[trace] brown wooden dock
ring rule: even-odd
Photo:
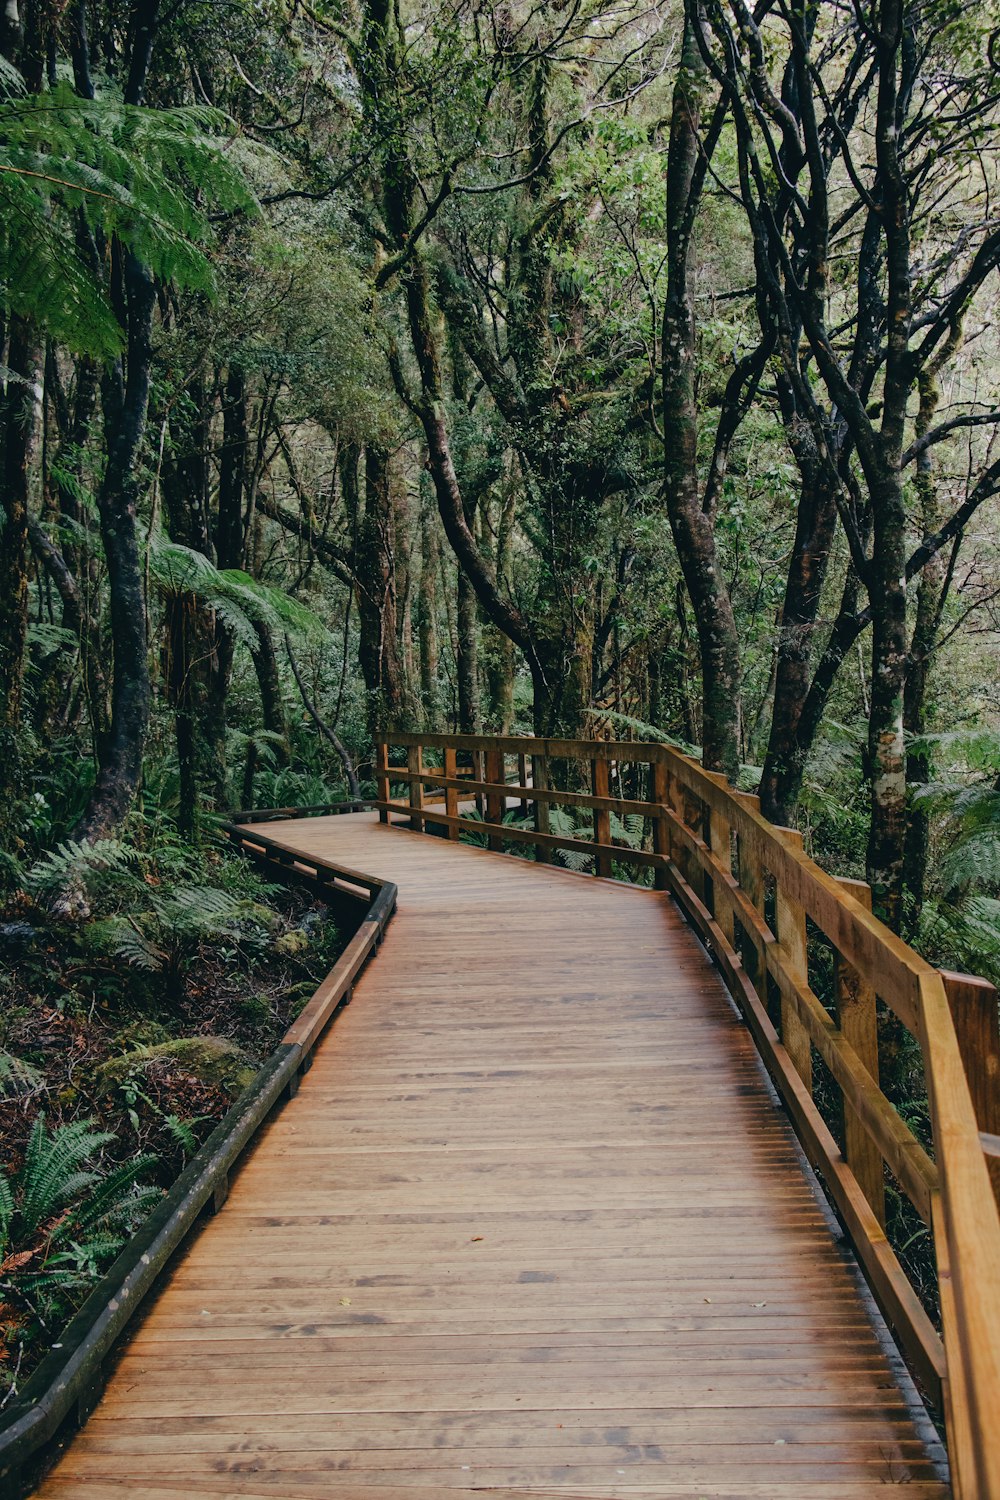
[[[871,1320],[850,1260],[835,1240],[747,1035],[712,965],[668,897],[389,827],[361,814],[270,825],[272,839],[396,881],[399,913],[294,1099],[263,1132],[219,1213],[196,1238],[126,1350],[97,1410],[39,1492],[46,1500],[177,1499],[190,1496],[402,1500],[416,1493],[601,1500],[662,1496],[688,1500],[866,1500],[901,1485],[908,1500],[948,1495]]]

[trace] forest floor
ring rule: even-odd
[[[236,855],[212,850],[196,870],[186,870],[188,903],[160,894],[170,873],[156,854],[143,856],[124,876],[114,869],[85,921],[54,918],[39,896],[20,890],[0,910],[0,1409],[16,1393],[141,1220],[277,1045],[343,947],[343,940],[326,907],[303,891],[264,884]],[[84,1208],[106,1182],[112,1186],[106,1213],[90,1222]]]

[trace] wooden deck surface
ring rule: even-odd
[[[399,1500],[419,1494],[607,1500],[622,1496],[704,1500],[861,1500],[903,1485],[908,1500],[946,1497],[856,1289],[720,980],[668,898],[383,826],[365,814],[269,825],[269,837],[399,883],[399,912],[295,1098],[263,1133],[221,1212],[194,1241],[126,1351],[98,1409],[39,1492],[47,1500],[178,1500],[189,1496]]]

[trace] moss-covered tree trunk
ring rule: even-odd
[[[701,135],[701,100],[705,85],[705,70],[694,29],[703,24],[698,0],[686,0],[680,60],[674,89],[667,163],[667,284],[663,309],[661,354],[666,507],[680,565],[695,616],[702,674],[702,736],[704,764],[735,779],[740,765],[741,664],[739,642],[732,604],[717,552],[713,519],[703,504],[698,459],[698,406],[696,386],[697,331],[690,270],[690,248],[700,190]]]

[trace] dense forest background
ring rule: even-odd
[[[44,1120],[94,1103],[71,1058],[175,1042],[188,1029],[267,1037],[284,1014],[277,998],[321,971],[330,943],[214,845],[212,816],[235,806],[311,804],[372,792],[372,736],[386,727],[669,739],[759,794],[768,817],[800,828],[822,864],[871,881],[877,911],[935,962],[1000,977],[1000,826],[998,205],[1000,9],[956,0],[770,0],[548,0],[535,4],[406,0],[7,0],[0,39],[0,873],[6,900],[2,1075],[18,1106],[11,1139],[47,1150]],[[175,1070],[157,1094],[146,1069],[122,1072],[107,1139],[77,1141],[77,1163],[131,1130],[119,1153],[184,1151],[220,1077]],[[27,1223],[23,1183],[14,1247],[42,1243]]]

